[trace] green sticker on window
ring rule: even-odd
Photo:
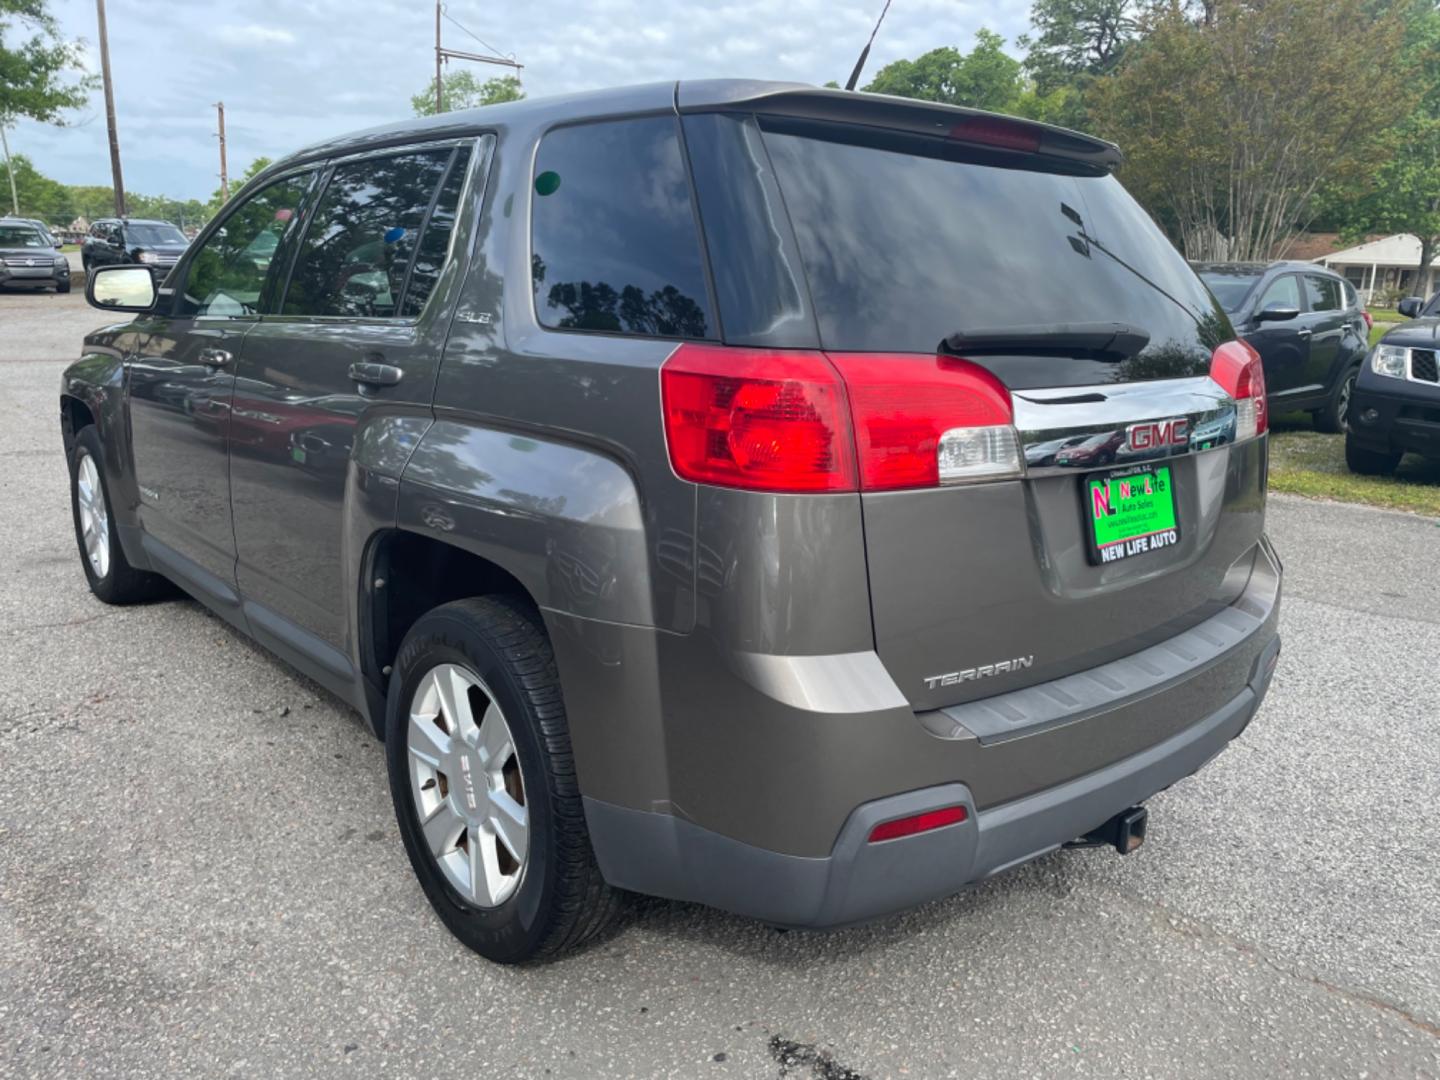
[[[548,196],[554,193],[560,187],[560,177],[558,173],[552,170],[548,170],[538,175],[535,180],[535,191],[541,196]]]

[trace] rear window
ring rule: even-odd
[[[839,350],[946,352],[946,338],[969,331],[1120,322],[1149,334],[1145,348],[1126,357],[975,357],[1013,386],[1057,385],[1204,374],[1216,345],[1233,337],[1228,321],[1195,274],[1152,221],[1113,177],[1056,173],[1004,166],[946,140],[890,137],[850,126],[761,119],[761,126],[801,253],[823,348]]]
[[[1201,279],[1209,288],[1226,312],[1232,314],[1240,310],[1246,298],[1263,275],[1258,271],[1223,269],[1203,269],[1198,272]]]
[[[541,140],[533,170],[532,273],[536,313],[541,324],[550,328],[665,337],[704,338],[713,334],[699,235],[674,116],[592,123],[553,130]]]
[[[1310,310],[1318,312],[1339,310],[1342,306],[1340,284],[1337,279],[1318,275],[1306,275],[1304,279]]]

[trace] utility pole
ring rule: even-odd
[[[18,192],[13,161],[10,154],[6,132],[7,120],[5,116],[0,116],[0,146],[3,150],[12,201],[12,213],[18,217],[20,211],[18,199]]]
[[[441,0],[437,0],[435,8],[435,99],[437,115],[445,110],[442,92],[442,61],[447,62],[451,58],[510,67],[519,72],[524,66],[512,58],[468,52],[445,48],[442,43],[441,24],[443,9]],[[476,36],[458,22],[455,24],[472,37]]]
[[[223,101],[215,104],[218,115],[218,134],[220,165],[220,176],[222,196],[222,202],[227,201],[229,197],[228,188],[228,179],[226,157],[226,146],[224,106]]]
[[[105,0],[97,0],[98,24],[102,74],[113,181],[116,214],[120,217],[126,216],[126,204],[120,158],[106,24]]]

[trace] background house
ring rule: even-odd
[[[1397,234],[1365,241],[1355,246],[1336,251],[1311,259],[1339,272],[1356,287],[1365,303],[1389,303],[1400,297],[1411,295],[1419,286],[1418,271],[1422,246],[1418,238],[1409,234]],[[1440,256],[1431,265],[1440,270]]]

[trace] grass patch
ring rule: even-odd
[[[1344,436],[1323,434],[1312,430],[1308,416],[1302,413],[1273,417],[1270,439],[1270,487],[1273,491],[1408,511],[1440,517],[1440,463],[1407,454],[1392,477],[1369,477],[1352,474],[1344,462]]]

